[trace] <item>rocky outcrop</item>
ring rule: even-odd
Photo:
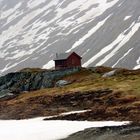
[[[56,81],[63,77],[67,75],[69,75],[76,72],[80,70],[79,68],[73,68],[69,69],[60,70],[46,71],[32,71],[23,71],[12,73],[7,74],[6,76],[0,77],[0,97],[8,96],[13,94],[17,94],[23,91],[31,91],[40,89],[53,87],[55,85],[55,81]]]
[[[140,125],[125,125],[127,126],[111,127],[95,128],[90,128],[80,132],[76,133],[72,135],[67,138],[63,139],[64,140],[139,140],[140,136]]]

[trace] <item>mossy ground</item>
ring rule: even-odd
[[[83,68],[78,72],[62,78],[63,79],[72,82],[72,84],[62,87],[58,87],[43,89],[37,91],[25,92],[21,93],[20,95],[13,99],[7,100],[2,100],[0,103],[1,112],[0,110],[0,117],[5,119],[12,118],[12,119],[17,118],[17,119],[34,117],[41,116],[46,116],[56,114],[67,111],[89,108],[95,111],[94,118],[92,119],[92,112],[86,115],[82,115],[87,119],[89,114],[89,120],[97,120],[95,114],[98,116],[98,120],[111,119],[118,119],[114,116],[118,115],[121,119],[117,118],[120,120],[125,118],[125,111],[131,112],[131,120],[136,113],[137,117],[136,120],[138,120],[140,114],[139,109],[140,111],[140,70],[135,71],[122,69],[118,69],[115,75],[110,77],[103,78],[102,75],[107,72],[112,70],[111,68],[101,67],[94,68],[87,69]],[[73,104],[73,98],[79,97],[79,95],[91,92],[94,94],[100,90],[104,90],[108,89],[112,90],[112,94],[108,95],[98,98],[98,101],[96,102],[97,99],[89,99],[82,97],[82,100],[84,100],[85,104],[79,102],[75,99]],[[108,105],[108,99],[113,99],[112,103]],[[70,100],[66,101],[68,97],[64,95],[70,95]],[[105,115],[102,117],[98,114]],[[63,100],[59,100],[62,96]],[[100,112],[106,112],[103,114]],[[123,117],[120,116],[123,115]]]

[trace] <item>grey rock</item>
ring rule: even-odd
[[[71,83],[65,80],[60,80],[58,81],[57,81],[55,85],[58,87],[62,87]]]
[[[1,90],[0,93],[0,98],[8,97],[9,96],[13,96],[14,95],[10,90],[6,89],[7,90]]]

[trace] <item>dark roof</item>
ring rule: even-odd
[[[72,52],[68,53],[64,53],[56,54],[56,56],[54,60],[64,60],[68,58],[72,53]]]
[[[75,52],[70,52],[68,53],[64,53],[56,54],[56,56],[54,60],[65,60],[73,53]],[[79,57],[80,57],[80,56],[79,55]]]

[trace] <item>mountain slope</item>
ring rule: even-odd
[[[139,19],[140,11],[140,1],[138,0],[117,0],[47,0],[11,0],[13,1],[5,0],[0,0],[0,70],[0,74],[4,74],[25,67],[34,67],[51,68],[53,65],[53,59],[56,52],[64,52],[75,51],[80,54],[83,58],[83,66],[92,66],[103,65],[115,67],[126,67],[131,69],[140,67],[140,45],[139,47],[140,38],[139,40],[140,33],[139,29],[140,25],[140,17]]]

